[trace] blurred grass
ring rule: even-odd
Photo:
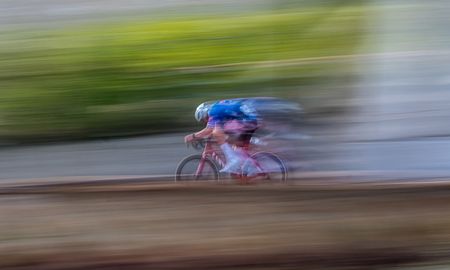
[[[297,99],[308,93],[308,86],[317,85],[348,73],[351,66],[320,61],[303,65],[302,58],[321,57],[352,54],[357,49],[363,35],[365,7],[351,2],[338,2],[338,4],[304,8],[276,9],[236,15],[198,15],[175,17],[157,21],[141,19],[133,21],[108,22],[67,27],[59,30],[4,32],[0,41],[0,85],[2,92],[0,99],[0,140],[27,141],[71,139],[141,134],[181,130],[194,125],[192,113],[199,102],[230,97],[270,95]]]

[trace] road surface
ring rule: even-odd
[[[198,152],[191,148],[187,148],[183,141],[184,134],[166,134],[122,139],[100,140],[84,142],[73,142],[33,146],[12,146],[0,148],[0,180],[48,178],[56,179],[60,177],[90,177],[94,179],[101,179],[105,177],[139,177],[172,176],[179,161],[185,156]],[[284,148],[278,147],[278,152],[285,160],[290,170],[291,175],[311,175],[311,173],[321,173],[346,172],[350,174],[358,172],[366,172],[371,175],[387,178],[392,177],[401,178],[441,177],[450,175],[450,160],[447,153],[450,153],[450,138],[439,138],[392,141],[354,142],[327,142],[327,138],[314,137],[306,141],[294,140],[286,141]],[[361,159],[361,153],[365,153],[364,159]]]

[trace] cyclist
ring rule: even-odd
[[[247,153],[240,148],[233,149],[230,143],[239,146],[247,146],[253,134],[258,127],[258,117],[256,111],[251,104],[250,99],[229,99],[216,102],[205,102],[199,105],[195,112],[195,117],[197,121],[206,123],[206,127],[198,132],[185,136],[185,143],[190,142],[196,139],[206,138],[212,135],[220,146],[226,158],[226,164],[220,172],[233,173],[237,174],[241,172],[241,166],[250,158]],[[253,175],[258,173],[257,166],[250,166],[247,169],[247,175]]]

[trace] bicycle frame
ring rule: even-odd
[[[202,154],[202,158],[197,169],[196,173],[196,177],[200,175],[202,172],[204,167],[205,161],[208,157],[210,157],[215,161],[222,167],[225,165],[225,161],[217,152],[217,147],[214,147],[215,144],[209,139],[205,140],[205,145]]]
[[[217,143],[209,138],[205,139],[201,139],[190,142],[194,149],[201,151],[201,154],[195,154],[187,156],[177,165],[175,181],[207,179],[208,180],[217,180],[222,178],[219,170],[225,166],[226,160],[223,152]],[[230,174],[231,178],[235,179],[244,183],[255,180],[258,181],[270,181],[285,182],[287,178],[287,169],[282,160],[276,154],[266,151],[260,149],[258,144],[245,144],[247,145],[237,146],[243,150],[246,156],[241,165],[239,172]],[[205,172],[207,165],[211,170]],[[187,163],[192,165],[186,167]],[[187,168],[185,173],[184,168]],[[259,170],[256,173],[255,169]]]
[[[221,168],[225,166],[226,162],[221,150],[219,148],[217,144],[210,139],[206,139],[204,148],[202,154],[202,158],[197,168],[195,176],[198,177],[202,172],[204,168],[205,162],[207,158],[213,159]],[[246,180],[252,178],[258,177],[267,174],[263,172],[253,177],[248,177],[243,174],[231,174],[232,177],[237,179]],[[245,152],[249,151],[249,144],[241,147]],[[253,161],[255,165],[263,171],[262,167],[255,161]],[[251,155],[248,152],[248,156],[250,157]]]

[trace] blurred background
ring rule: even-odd
[[[84,175],[166,175],[173,172],[173,166],[186,152],[181,143],[182,135],[200,128],[192,116],[196,106],[203,101],[240,97],[271,96],[300,104],[304,114],[282,115],[285,126],[290,126],[279,139],[276,151],[289,160],[291,171],[384,171],[410,177],[420,175],[448,176],[449,130],[445,123],[448,116],[449,52],[448,15],[449,5],[444,1],[332,1],[251,0],[247,1],[222,0],[218,1],[100,1],[5,0],[0,2],[0,84],[2,91],[0,99],[0,144],[8,148],[0,154],[1,178],[15,178]],[[45,143],[48,147],[23,146]],[[132,151],[133,147],[146,152]]]
[[[322,107],[336,108],[340,106],[330,98],[343,99],[352,95],[348,83],[355,79],[355,69],[351,60],[363,44],[369,7],[357,1],[236,1],[130,1],[125,4],[121,1],[3,1],[1,54],[2,78],[2,118],[0,135],[3,141],[22,142],[65,140],[183,131],[194,125],[192,114],[198,104],[206,100],[253,96],[275,96],[304,102],[318,110]],[[325,95],[331,100],[326,104],[316,100]]]
[[[368,8],[356,1],[326,1],[319,3],[312,1],[167,1],[130,1],[125,4],[121,1],[32,1],[3,1],[1,57],[2,65],[2,124],[1,135],[4,141],[40,141],[119,136],[181,131],[194,125],[192,113],[196,106],[203,101],[235,97],[258,96],[277,96],[309,103],[328,92],[342,98],[350,95],[345,86],[353,79],[355,70],[349,60],[362,44]],[[342,90],[327,91],[327,86]],[[329,107],[337,107],[330,101]]]
[[[388,0],[165,0],[0,0],[0,244],[0,269],[300,269],[447,269],[450,247],[449,191],[447,181],[450,174],[450,105],[450,31],[450,1]],[[183,136],[201,128],[192,115],[198,103],[210,100],[262,96],[276,98],[260,107],[270,124],[268,148],[281,156],[288,166],[292,182],[290,186],[255,186],[221,185],[182,189],[166,181],[162,183],[147,180],[172,180],[178,161],[196,151],[185,147]],[[97,181],[113,179],[137,181]]]
[[[170,175],[179,159],[188,152],[182,144],[182,135],[202,128],[194,121],[193,112],[198,104],[205,101],[239,97],[272,96],[301,105],[307,114],[300,120],[300,114],[283,113],[274,103],[272,108],[262,108],[273,116],[277,114],[286,136],[278,138],[277,151],[293,162],[291,168],[322,168],[298,162],[298,150],[305,137],[313,138],[328,132],[324,129],[336,125],[327,118],[341,118],[348,109],[348,101],[357,94],[355,85],[363,72],[357,64],[364,59],[363,52],[374,52],[365,48],[371,14],[382,8],[360,1],[196,1],[96,1],[1,1],[1,23],[0,60],[2,94],[0,101],[0,143],[8,147],[1,158],[1,178],[13,178],[108,175]],[[303,151],[302,156],[320,159],[314,146],[312,151]],[[160,135],[130,139],[135,135]],[[43,143],[47,146],[29,146]]]

